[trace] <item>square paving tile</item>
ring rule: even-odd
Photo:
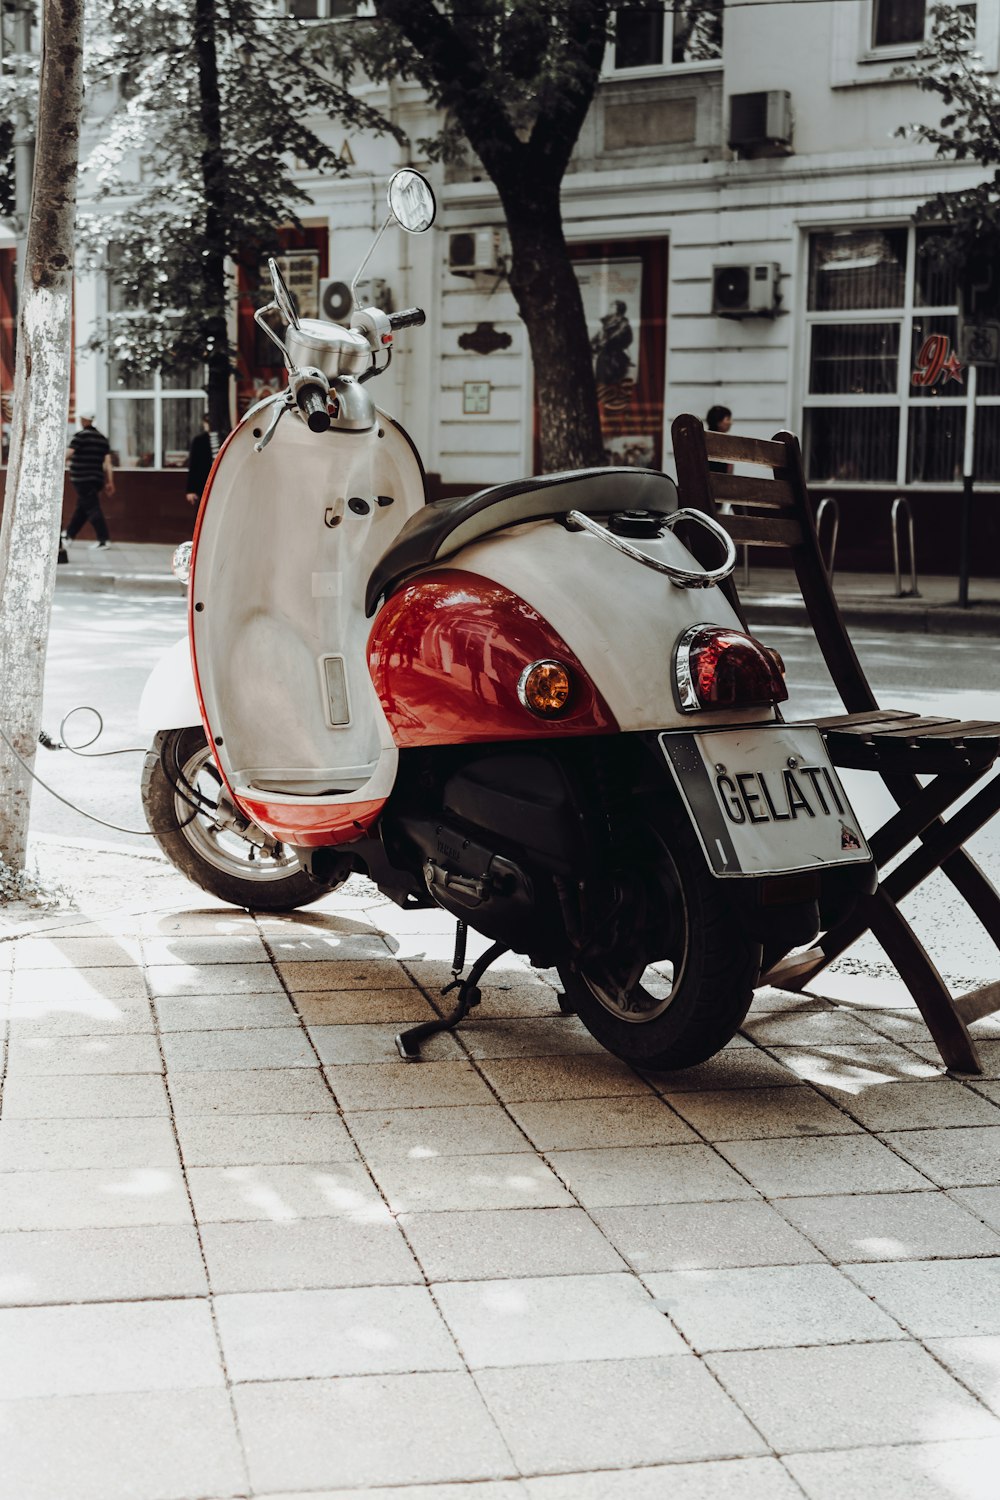
[[[770,1444],[782,1454],[821,1449],[889,1445],[952,1438],[999,1437],[1000,1424],[917,1344],[899,1342],[712,1354],[705,1359],[727,1390]]]
[[[652,1298],[634,1277],[624,1274],[528,1278],[439,1284],[435,1290],[437,1301],[468,1365],[473,1369],[573,1361],[631,1359],[686,1353],[685,1344],[668,1320],[654,1307]]]
[[[378,957],[389,957],[386,941],[378,927],[361,920],[340,919],[337,929],[328,927],[323,930],[311,930],[301,927],[290,929],[267,929],[268,946],[277,962],[284,964]]]
[[[50,999],[65,1002],[84,1002],[100,1000],[144,1000],[148,995],[141,968],[119,966],[87,969],[64,968],[15,970],[11,981],[10,996],[13,1006]]]
[[[335,1113],[318,1112],[314,1114],[233,1115],[181,1115],[176,1122],[182,1157],[186,1166],[252,1166],[257,1164],[346,1162],[357,1160],[357,1152],[343,1123]]]
[[[378,990],[301,991],[297,993],[295,1004],[303,1022],[312,1028],[353,1024],[396,1024],[395,1028],[435,1018],[437,1013],[422,992],[415,987]]]
[[[373,1203],[363,1221],[347,1218],[273,1222],[203,1223],[200,1230],[213,1293],[421,1283],[421,1273],[402,1233],[386,1209]]]
[[[807,1081],[835,1098],[858,1095],[871,1088],[902,1082],[943,1077],[944,1067],[935,1049],[933,1059],[917,1055],[917,1048],[905,1048],[886,1041],[882,1046],[829,1045],[818,1049],[777,1047],[773,1049],[780,1066],[788,1070],[792,1082]]]
[[[531,1145],[499,1104],[434,1108],[347,1112],[345,1120],[366,1158],[419,1159],[444,1155],[492,1154],[531,1151]]]
[[[757,1043],[766,1047],[785,1046],[823,1047],[829,1044],[878,1045],[882,1039],[857,1016],[840,1009],[822,1008],[749,1016],[741,1029]]]
[[[484,1060],[480,1065],[482,1074],[504,1102],[596,1098],[625,1095],[648,1095],[650,1087],[622,1062],[604,1053],[592,1055],[511,1060],[497,1059]]]
[[[922,1339],[985,1334],[1000,1334],[1000,1258],[989,1259],[904,1262],[882,1265],[862,1264],[846,1267],[847,1273],[863,1290],[902,1324],[914,1336]]]
[[[697,1141],[695,1133],[666,1103],[652,1095],[624,1096],[599,1100],[520,1101],[510,1105],[510,1111],[537,1148],[542,1151],[589,1148],[666,1145]]]
[[[650,1084],[662,1095],[670,1097],[679,1092],[731,1089],[745,1090],[796,1085],[801,1081],[785,1063],[770,1056],[755,1045],[738,1046],[731,1043],[725,1049],[702,1064],[677,1072],[664,1072],[648,1075]]]
[[[333,1066],[359,1064],[396,1064],[401,1062],[394,1038],[400,1029],[399,1024],[392,1022],[380,1024],[325,1024],[309,1030],[312,1043],[322,1063]],[[437,1060],[463,1057],[462,1050],[453,1034],[445,1032],[432,1036],[421,1047],[422,1058]]]
[[[8,1077],[4,1083],[3,1120],[26,1119],[142,1118],[169,1115],[169,1104],[163,1078],[159,1073],[131,1075],[53,1075]]]
[[[835,1263],[871,1261],[875,1262],[1000,1255],[1000,1236],[980,1223],[975,1216],[941,1192],[921,1192],[842,1195],[782,1199],[780,1212],[808,1237]]]
[[[581,1209],[571,1207],[404,1214],[399,1219],[429,1281],[499,1280],[511,1277],[559,1276],[624,1270],[623,1261],[592,1221]]]
[[[153,997],[190,996],[224,993],[269,994],[284,995],[284,989],[270,964],[262,962],[247,964],[232,963],[221,965],[212,963],[151,965],[145,971],[149,992]]]
[[[145,965],[155,967],[166,965],[196,965],[269,964],[269,956],[259,935],[255,933],[232,934],[206,933],[147,936],[142,939],[142,954]]]
[[[478,1059],[520,1058],[582,1054],[606,1055],[604,1050],[575,1017],[563,1015],[509,1019],[482,1016],[478,1011],[476,1017],[463,1027],[461,1034],[463,1044],[471,1056]]]
[[[299,1027],[300,1019],[286,995],[277,993],[263,994],[242,993],[234,995],[222,993],[172,996],[163,996],[153,1001],[161,1032],[186,1032],[252,1028]]]
[[[734,1141],[719,1144],[718,1150],[767,1197],[839,1194],[858,1187],[870,1192],[888,1192],[927,1187],[927,1181],[879,1141],[859,1135],[783,1140]]]
[[[645,1274],[643,1278],[661,1310],[671,1318],[697,1352],[876,1341],[904,1337],[899,1326],[833,1266],[812,1264],[797,1266],[703,1270]]]
[[[476,1382],[522,1472],[537,1474],[593,1469],[613,1469],[689,1460],[749,1456],[766,1452],[765,1445],[732,1400],[719,1387],[701,1361],[688,1354],[657,1359],[584,1362],[479,1371]]]
[[[293,1067],[316,1068],[317,1058],[302,1029],[282,1027],[234,1030],[171,1032],[163,1034],[162,1043],[168,1072],[277,1069]]]
[[[26,1001],[10,1008],[8,1026],[10,1037],[23,1041],[34,1038],[92,1036],[124,1036],[155,1032],[155,1020],[150,1002],[147,998],[109,999],[100,997],[68,999],[53,996],[31,1002]]]
[[[356,1489],[381,1485],[411,1485],[512,1476],[515,1467],[470,1375],[463,1371],[251,1384],[235,1391],[237,1413],[246,1446],[253,1491],[308,1490],[334,1485]]]
[[[328,1067],[324,1071],[338,1102],[345,1111],[398,1109],[458,1105],[494,1105],[496,1101],[481,1077],[468,1061],[423,1062],[417,1065],[404,1062]]]
[[[967,1127],[905,1131],[886,1134],[885,1139],[896,1150],[935,1183],[943,1187],[994,1185],[1000,1175],[1000,1128],[994,1127]]]
[[[988,1440],[916,1443],[890,1448],[857,1448],[846,1452],[798,1454],[787,1457],[785,1463],[810,1500],[842,1500],[846,1497],[878,1496],[880,1500],[995,1500],[997,1492],[996,1476],[1000,1466],[1000,1442]]]
[[[0,1120],[0,1173],[99,1167],[110,1168],[176,1167],[178,1163],[177,1147],[170,1119],[155,1117],[142,1119],[32,1120]]]
[[[597,1208],[592,1215],[609,1240],[637,1271],[693,1270],[720,1267],[784,1265],[821,1261],[822,1255],[773,1208],[761,1200],[739,1201]]]
[[[865,1089],[859,1094],[841,1097],[841,1106],[867,1129],[879,1132],[932,1128],[1000,1125],[1000,1109],[955,1079],[944,1078],[907,1082],[898,1082]]]
[[[927,1339],[927,1347],[965,1386],[974,1391],[993,1412],[1000,1415],[1000,1337],[994,1335]]]
[[[70,1395],[90,1395],[129,1390],[187,1389],[223,1385],[224,1379],[207,1299],[88,1304],[77,1306],[0,1308],[0,1346],[5,1350],[0,1366],[0,1402],[35,1397]]]
[[[208,1286],[195,1228],[178,1224],[128,1228],[33,1231],[0,1234],[0,1306],[191,1297],[205,1296]]]
[[[533,1478],[524,1482],[529,1500],[801,1500],[801,1491],[778,1460],[771,1458],[755,1458],[662,1466],[618,1471]]]
[[[338,1376],[458,1369],[462,1361],[428,1290],[423,1285],[286,1291],[217,1295],[214,1304],[229,1379],[235,1382],[304,1379]]]
[[[194,1071],[171,1074],[169,1082],[171,1102],[176,1115],[217,1113],[221,1115],[323,1112],[336,1112],[337,1105],[319,1069],[293,1068],[289,1069]]]
[[[63,937],[57,935],[49,938],[37,937],[21,937],[16,944],[16,967],[18,971],[33,969],[73,969],[118,967],[141,968],[141,952],[139,942],[133,939],[92,936],[88,937]]]
[[[856,1123],[830,1104],[813,1089],[804,1087],[771,1087],[746,1090],[687,1091],[666,1096],[669,1103],[707,1139],[712,1141],[824,1135],[850,1133],[858,1130]]]
[[[515,1154],[444,1156],[412,1160],[384,1159],[380,1157],[368,1164],[393,1212],[437,1211],[570,1206],[572,1200],[549,1167],[528,1151]]]
[[[961,1188],[951,1190],[947,1196],[966,1208],[990,1227],[1000,1232],[1000,1186],[993,1187]]]
[[[708,1146],[699,1144],[657,1147],[631,1147],[550,1153],[551,1164],[586,1208],[620,1205],[757,1198],[757,1192]]]
[[[232,1496],[246,1493],[246,1478],[229,1397],[224,1390],[204,1389],[68,1397],[0,1402],[0,1450],[4,1455],[0,1483],[5,1500],[138,1500],[179,1500],[192,1495]]]
[[[188,1169],[188,1181],[198,1223],[245,1222],[261,1220],[288,1224],[299,1219],[344,1217],[362,1222],[373,1214],[379,1218],[384,1208],[365,1168],[355,1163],[326,1163],[322,1164],[291,1164],[220,1167],[195,1167]]]
[[[46,1075],[162,1073],[163,1065],[155,1036],[148,1034],[86,1035],[67,1037],[12,1039],[8,1045],[8,1069],[11,1078]]]
[[[388,956],[388,949],[379,937],[364,941],[371,947],[373,957],[359,956],[330,960],[291,962],[278,961],[277,967],[285,983],[293,994],[311,991],[330,991],[334,990],[404,988],[411,983],[410,977],[401,963]]]
[[[0,1231],[75,1228],[111,1228],[117,1226],[191,1223],[191,1209],[179,1168],[101,1169],[5,1173],[0,1194]]]

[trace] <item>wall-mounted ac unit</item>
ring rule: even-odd
[[[489,228],[454,232],[449,235],[448,246],[448,267],[453,274],[472,277],[478,273],[502,274],[504,268],[500,245],[500,235],[498,229]]]
[[[781,269],[777,263],[763,263],[714,266],[712,276],[712,312],[718,316],[739,319],[750,317],[774,317],[780,301],[779,282]]]
[[[792,151],[792,123],[791,96],[788,91],[773,90],[732,95],[729,100],[730,120],[728,143],[731,149],[745,156],[784,155]]]

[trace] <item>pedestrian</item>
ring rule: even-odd
[[[112,497],[115,489],[109,440],[95,427],[93,414],[80,413],[80,429],[72,436],[67,453],[71,481],[76,491],[77,505],[65,529],[64,542],[73,541],[84,525],[89,522],[96,535],[95,547],[103,548],[109,545],[109,532],[100,502],[102,490]]]
[[[728,433],[732,425],[732,411],[722,404],[714,405],[709,409],[705,421],[705,426],[709,431],[724,434]],[[709,470],[713,472],[732,473],[732,466],[718,462],[710,461],[708,465]]]
[[[205,415],[202,419],[202,430],[194,436],[190,445],[188,460],[188,475],[186,499],[192,505],[199,504],[212,467],[221,445],[221,434],[211,429],[209,416]]]

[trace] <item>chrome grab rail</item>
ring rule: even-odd
[[[695,570],[660,561],[627,542],[581,512],[574,510],[567,513],[566,520],[573,529],[579,529],[590,533],[627,557],[666,576],[677,586],[685,588],[707,588],[723,581],[733,573],[737,559],[736,547],[726,531],[712,518],[700,510],[680,509],[662,517],[662,524],[671,531],[679,522],[686,521],[698,524],[711,533],[724,549],[723,563],[714,569]]]
[[[831,586],[834,580],[836,553],[839,530],[839,507],[835,498],[828,496],[820,500],[817,509],[815,519],[815,529],[819,540],[823,516],[829,508],[831,516],[831,529],[829,553],[829,560],[823,557],[822,543],[820,541],[820,552]]]
[[[906,496],[897,496],[892,503],[891,512],[891,533],[896,597],[921,598],[918,587],[915,552],[915,528],[912,510]],[[901,579],[900,548],[900,516],[905,516],[909,555],[910,587],[907,591],[903,589]]]

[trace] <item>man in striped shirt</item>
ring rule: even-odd
[[[65,541],[72,541],[87,521],[91,524],[97,537],[96,546],[102,548],[107,546],[109,541],[108,527],[100,505],[100,494],[105,488],[109,496],[114,494],[114,482],[109,440],[94,426],[93,416],[80,413],[80,429],[71,440],[68,453],[71,480],[77,493],[77,506],[65,529]]]

